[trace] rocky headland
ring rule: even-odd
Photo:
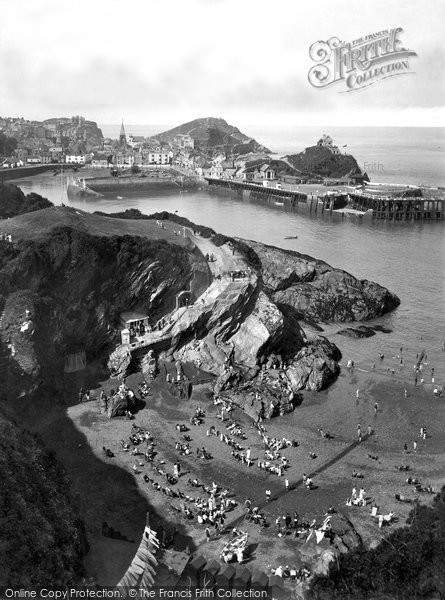
[[[2,244],[0,251],[0,279],[4,314],[1,336],[9,351],[11,373],[18,369],[34,381],[55,381],[63,369],[64,357],[74,348],[82,347],[90,358],[105,360],[120,341],[119,314],[129,310],[143,310],[154,324],[161,318],[170,320],[168,330],[162,336],[162,345],[153,345],[163,359],[193,363],[198,368],[216,377],[219,391],[245,386],[261,387],[261,367],[274,366],[285,384],[277,386],[293,394],[303,390],[317,391],[327,386],[338,375],[340,352],[332,342],[312,330],[321,323],[362,321],[380,316],[399,305],[398,298],[380,285],[354,276],[308,256],[250,241],[228,238],[167,213],[150,217],[132,213],[116,218],[55,207],[9,220],[9,229],[14,232],[15,244]],[[189,231],[187,236],[172,234],[172,229],[160,229],[154,220],[160,216],[174,229],[177,223]],[[176,298],[184,289],[190,293],[190,302],[186,310],[178,309]],[[214,272],[204,256],[206,248],[214,253],[219,268]],[[46,225],[37,232],[42,213]],[[131,366],[123,361],[121,371]],[[23,328],[28,318],[32,325]]]
[[[299,173],[311,176],[320,177],[342,178],[348,175],[361,175],[361,170],[355,158],[351,155],[338,152],[334,153],[331,147],[324,146],[318,145],[308,147],[302,152],[284,157],[287,162]]]
[[[0,280],[1,298],[0,357],[3,379],[2,400],[10,406],[31,406],[34,398],[44,398],[48,408],[65,387],[64,367],[66,356],[80,347],[86,352],[90,368],[107,377],[110,356],[121,347],[119,316],[124,310],[145,311],[153,325],[165,319],[167,327],[157,332],[158,338],[121,363],[120,376],[142,365],[150,349],[164,363],[180,363],[210,377],[215,395],[229,398],[249,416],[269,418],[293,410],[304,401],[304,394],[326,388],[338,375],[340,352],[333,342],[315,331],[320,323],[362,321],[382,315],[399,305],[398,298],[377,284],[357,278],[314,258],[251,241],[230,238],[166,212],[146,217],[135,210],[117,215],[90,214],[66,207],[51,207],[12,217],[5,223],[13,241],[0,243]],[[74,540],[67,549],[77,561],[84,551],[81,524],[71,522]],[[60,497],[60,507],[70,518],[74,513],[69,501]],[[178,298],[186,291],[190,299],[186,306],[178,304]],[[57,515],[47,515],[49,536]],[[61,566],[57,571],[67,578],[72,575]],[[73,562],[77,577],[81,574],[80,564]],[[44,489],[51,489],[51,482],[42,482]],[[67,449],[65,460],[74,460]],[[45,420],[52,419],[50,408]],[[206,260],[211,253],[215,261]]]

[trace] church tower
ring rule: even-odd
[[[127,147],[127,140],[124,126],[123,119],[122,121],[119,138],[119,145],[121,149],[126,149]]]

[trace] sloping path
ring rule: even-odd
[[[235,303],[240,293],[244,293],[248,283],[256,283],[258,276],[250,269],[243,256],[227,244],[216,246],[210,239],[195,235],[189,227],[183,229],[184,233],[196,246],[203,255],[214,256],[214,261],[208,263],[214,280],[210,285],[193,304],[187,307],[179,307],[164,317],[167,322],[162,330],[150,332],[139,338],[137,342],[133,342],[130,346],[131,351],[166,341],[172,337],[182,326],[189,327],[192,320],[198,320],[203,311],[216,304],[219,298],[223,298],[225,304],[232,299]],[[243,271],[247,273],[246,277],[233,281],[228,274],[231,271]],[[233,290],[233,295],[229,294]]]

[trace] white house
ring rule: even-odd
[[[65,160],[66,164],[85,164],[85,156],[83,155],[66,155]]]
[[[167,165],[171,164],[171,160],[173,157],[173,153],[161,150],[156,151],[149,151],[147,154],[148,164]]]

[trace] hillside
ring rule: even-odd
[[[224,119],[211,117],[209,118],[200,118],[178,126],[155,136],[159,140],[168,142],[172,142],[175,136],[179,134],[188,134],[195,140],[195,148],[204,152],[217,150],[232,155],[245,154],[252,152],[261,152],[270,153],[270,150],[258,143],[257,141],[243,133],[236,127],[227,123]]]
[[[37,437],[0,414],[0,527],[2,541],[0,545],[0,585],[32,587],[58,587],[79,583],[83,572],[82,557],[88,552],[85,531],[76,506],[72,500],[70,486],[65,472],[55,459],[53,453],[47,451]]]
[[[359,548],[347,554],[343,554],[332,564],[328,574],[316,576],[311,585],[311,597],[317,600],[354,600],[358,598],[373,600],[437,599],[445,597],[445,585],[442,573],[445,556],[445,486],[435,497],[431,507],[420,504],[415,504],[405,527],[392,532],[376,547],[369,549]]]
[[[31,193],[26,196],[20,188],[12,184],[6,184],[0,183],[0,218],[7,218],[50,207],[53,204],[45,198],[35,193]]]
[[[207,266],[204,260],[196,256],[182,244],[171,243],[165,239],[149,239],[126,234],[101,236],[89,233],[80,221],[66,220],[74,226],[60,226],[59,212],[48,209],[45,220],[50,224],[52,213],[56,217],[51,226],[37,237],[28,236],[22,240],[19,228],[14,229],[13,239],[18,239],[12,248],[10,244],[0,245],[0,284],[5,302],[5,307],[1,338],[15,348],[15,363],[26,376],[32,379],[42,379],[47,384],[61,373],[66,354],[79,345],[84,348],[90,357],[101,357],[116,339],[119,328],[119,314],[127,310],[145,310],[155,319],[174,307],[177,293],[187,288],[196,271],[206,273]],[[32,328],[24,332],[19,329],[25,318],[25,308],[31,312]],[[12,392],[16,378],[11,371],[5,386]],[[108,220],[97,216],[93,220],[101,220],[106,225]],[[118,221],[109,220],[111,225],[120,226]],[[24,221],[32,227],[32,218]],[[151,227],[146,227],[146,234],[150,235]],[[27,379],[20,379],[24,385]]]

